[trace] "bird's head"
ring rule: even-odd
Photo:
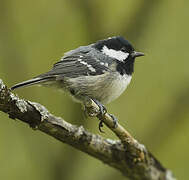
[[[119,36],[115,36],[117,37],[112,37],[107,39],[101,40],[96,43],[95,44],[95,48],[97,49],[108,56],[122,62],[126,62],[128,60],[134,61],[135,58],[140,56],[144,56],[144,53],[140,52],[136,52],[133,47],[130,43],[130,42],[126,40],[123,37]]]

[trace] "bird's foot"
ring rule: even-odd
[[[103,121],[101,120],[100,120],[99,125],[99,130],[101,133],[105,133],[104,132],[102,129],[103,125]]]
[[[113,127],[113,128],[117,128],[118,126],[118,119],[113,115],[108,113],[111,118],[112,118],[114,126]],[[104,133],[103,129],[102,131],[103,124],[103,120],[100,120],[99,125],[99,131],[102,133]]]
[[[99,114],[97,116],[99,119],[100,120],[99,124],[98,128],[99,126],[99,131],[103,133],[105,132],[102,130],[103,124],[103,120],[104,116],[107,112],[107,110],[103,104],[102,104],[97,100],[96,99],[92,99],[96,104],[99,108]],[[112,119],[114,125],[113,128],[117,128],[118,124],[118,122],[117,118],[113,115],[108,113],[108,114]]]
[[[99,102],[98,100],[94,99],[92,100],[98,105],[100,113],[99,112],[98,118],[100,119],[99,126],[99,130],[101,133],[105,133],[104,132],[102,129],[103,125],[103,121],[102,118],[107,112],[107,110],[104,105]]]
[[[111,117],[113,121],[114,127],[115,128],[119,127],[118,126],[118,120],[113,114],[109,114]]]
[[[98,111],[100,111],[100,115],[103,116],[107,113],[107,110],[104,105],[99,102],[98,100],[94,99],[93,100],[98,106],[100,110]]]

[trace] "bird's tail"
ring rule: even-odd
[[[48,81],[52,81],[56,79],[55,78],[54,76],[49,76],[51,77],[38,77],[22,82],[17,84],[12,87],[11,86],[11,90],[12,90],[22,87],[31,86],[32,85],[44,83]]]

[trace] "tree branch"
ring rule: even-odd
[[[100,117],[103,121],[105,125],[109,127],[116,135],[120,140],[116,140],[106,139],[98,135],[93,134],[85,130],[82,126],[78,127],[67,122],[61,118],[53,115],[43,106],[37,103],[21,99],[15,95],[3,84],[2,80],[0,80],[0,110],[8,114],[10,118],[14,119],[18,119],[28,124],[33,128],[41,131],[57,139],[62,142],[70,145],[77,149],[82,151],[102,161],[112,167],[117,169],[122,172],[124,176],[128,177],[133,180],[175,180],[170,170],[164,168],[148,150],[141,144],[130,135],[119,123],[117,128],[113,128],[113,122],[111,116],[106,113],[104,117]],[[87,112],[98,117],[99,109],[97,105],[91,100],[91,101],[85,103]]]

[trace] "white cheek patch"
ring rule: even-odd
[[[122,61],[126,59],[127,59],[127,58],[129,55],[130,54],[122,51],[117,51],[113,49],[110,49],[106,46],[104,46],[102,50],[102,52],[112,58],[114,58],[120,61]]]

